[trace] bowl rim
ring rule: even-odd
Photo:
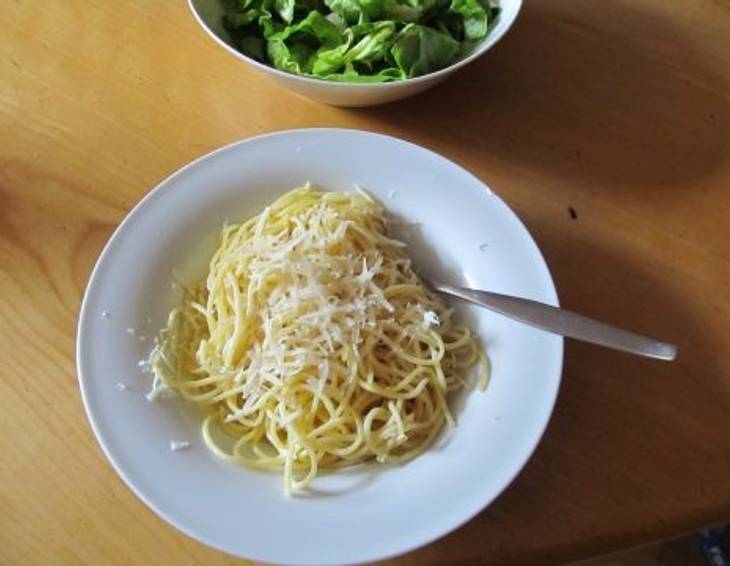
[[[514,14],[502,29],[498,31],[492,30],[472,53],[442,69],[419,76],[382,83],[356,83],[329,81],[308,76],[286,72],[269,65],[259,62],[235,49],[214,32],[202,18],[195,6],[195,0],[188,0],[188,7],[196,21],[211,38],[233,56],[253,66],[260,71],[272,74],[280,78],[290,79],[311,85],[332,85],[352,90],[378,88],[386,90],[396,88],[400,85],[414,85],[444,78],[450,74],[475,60],[499,42],[502,38],[513,26],[521,11],[523,0],[509,0],[515,4]]]

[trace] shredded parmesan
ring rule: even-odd
[[[422,326],[427,329],[432,327],[439,326],[440,323],[438,315],[432,310],[428,310],[424,312]]]
[[[189,441],[177,441],[173,440],[169,442],[170,450],[174,452],[186,450],[192,445]]]

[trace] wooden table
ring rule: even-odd
[[[547,257],[565,306],[679,343],[681,355],[675,364],[644,360],[575,343],[567,343],[564,379],[555,414],[540,448],[513,485],[490,507],[462,529],[392,564],[476,564],[559,563],[663,538],[730,518],[730,4],[721,1],[639,0],[529,0],[515,28],[494,51],[439,88],[411,100],[375,109],[349,110],[326,107],[285,92],[222,51],[199,30],[181,0],[71,0],[43,3],[13,0],[0,9],[0,264],[0,563],[224,564],[237,562],[182,535],[151,513],[121,482],[102,455],[84,416],[77,387],[74,354],[77,313],[88,275],[105,241],[130,208],[161,179],[191,159],[233,140],[273,130],[314,126],[340,126],[384,132],[423,144],[459,162],[490,184],[524,219]]]

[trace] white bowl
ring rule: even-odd
[[[263,473],[219,462],[201,440],[199,415],[179,399],[148,403],[143,395],[152,385],[136,364],[148,354],[155,331],[165,324],[167,311],[176,301],[171,286],[173,268],[189,282],[203,277],[221,224],[250,216],[282,193],[309,180],[328,190],[352,190],[355,182],[381,200],[392,214],[419,223],[401,234],[418,266],[441,278],[557,304],[553,282],[539,250],[517,216],[479,180],[450,161],[418,146],[388,136],[349,130],[316,129],[276,133],[232,144],[197,160],[166,179],[134,208],[112,236],[93,271],[83,302],[78,329],[77,358],[80,386],[89,421],[103,450],[123,480],[156,513],[189,536],[234,555],[267,562],[293,564],[340,564],[380,559],[413,549],[449,532],[482,510],[512,481],[536,447],[552,411],[560,381],[563,340],[474,306],[460,305],[459,316],[483,339],[494,369],[486,392],[473,391],[452,402],[459,425],[445,431],[434,446],[406,465],[391,467],[368,466],[318,477],[309,492],[287,500],[280,475]],[[189,440],[190,450],[170,452],[171,440]]]
[[[284,72],[257,61],[241,53],[231,44],[229,35],[222,25],[222,10],[220,0],[188,0],[190,8],[197,21],[210,36],[230,53],[281,84],[288,89],[317,101],[332,105],[346,107],[360,107],[376,105],[408,97],[423,91],[441,82],[457,70],[479,57],[497,43],[513,24],[521,8],[522,0],[498,0],[501,10],[496,23],[485,39],[472,54],[444,69],[415,78],[379,84],[361,84],[339,83],[304,77]]]

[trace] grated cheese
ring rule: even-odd
[[[427,329],[435,326],[439,326],[440,322],[438,316],[434,311],[429,310],[424,312],[424,316],[422,324],[423,329]]]
[[[217,271],[224,274],[216,282],[208,281],[207,288],[220,288],[233,297],[229,323],[232,329],[220,345],[223,365],[235,383],[241,384],[245,404],[223,418],[227,422],[233,422],[254,412],[262,395],[308,368],[316,368],[317,377],[310,387],[321,396],[332,374],[331,354],[344,348],[351,351],[358,359],[364,330],[374,328],[385,313],[392,313],[396,310],[375,281],[382,271],[383,256],[374,254],[330,254],[327,248],[340,246],[351,237],[347,231],[354,223],[340,219],[333,207],[317,205],[305,225],[295,218],[290,233],[268,234],[264,229],[273,213],[270,207],[264,210],[253,226],[254,237],[243,246],[216,258]],[[244,323],[251,315],[258,318],[263,337],[247,351],[242,353],[240,346]],[[296,419],[295,413],[270,415],[285,428]],[[247,289],[241,291],[234,273],[248,273],[249,283]],[[153,400],[163,395],[162,382],[156,382],[148,397]],[[314,348],[298,347],[302,340],[312,341]],[[192,304],[201,315],[206,314],[205,306]],[[400,241],[388,240],[383,244],[401,247]],[[245,364],[239,365],[245,355]],[[271,280],[279,283],[272,287]]]

